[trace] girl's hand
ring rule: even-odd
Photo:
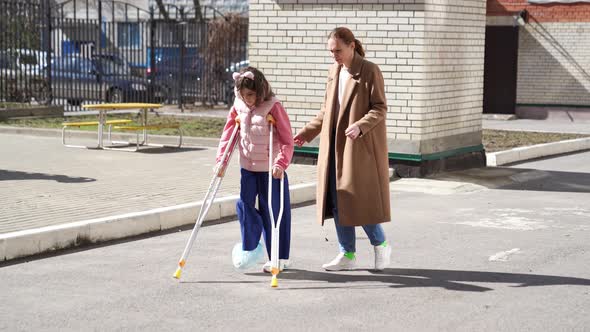
[[[292,139],[294,140],[294,144],[300,147],[305,143],[305,140],[300,136],[302,135],[298,134]]]
[[[215,175],[220,177],[224,176],[225,169],[221,169],[223,168],[223,164],[220,162],[218,162],[215,166],[213,170]]]
[[[345,135],[350,138],[354,140],[355,139],[359,136],[361,132],[360,128],[355,124],[350,125],[345,131]]]
[[[273,178],[277,179],[281,179],[283,175],[283,171],[280,167],[274,166],[272,170],[272,172]]]

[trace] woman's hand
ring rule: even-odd
[[[350,138],[354,140],[355,139],[359,136],[361,132],[360,128],[355,124],[350,125],[345,131],[345,135]]]
[[[294,144],[300,147],[305,143],[305,140],[303,138],[300,134],[298,134],[294,136],[293,141],[294,139]]]
[[[274,166],[272,170],[272,172],[273,178],[277,179],[281,179],[283,175],[283,171],[280,167]]]

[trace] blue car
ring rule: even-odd
[[[182,85],[182,94],[185,101],[192,100],[197,100],[203,97],[204,89],[202,77],[203,77],[204,59],[198,56],[185,56],[182,60],[182,67],[180,57],[169,57],[156,61],[153,74],[151,68],[147,68],[147,76],[152,78],[157,84],[163,88],[172,99],[179,97],[180,88]]]
[[[52,93],[54,98],[64,98],[71,104],[76,105],[84,101],[105,101],[110,103],[133,102],[147,102],[151,101],[162,102],[167,99],[166,92],[160,85],[154,83],[154,99],[150,98],[149,93],[150,82],[144,78],[133,76],[129,66],[125,61],[120,61],[108,56],[94,56],[89,58],[73,55],[51,59]]]

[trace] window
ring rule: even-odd
[[[117,36],[118,46],[123,47],[131,47],[136,48],[140,46],[140,28],[139,23],[118,23]]]

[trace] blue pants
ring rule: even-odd
[[[237,203],[236,206],[241,229],[242,243],[242,249],[246,251],[254,250],[257,246],[260,240],[262,234],[264,234],[265,246],[270,260],[272,229],[270,215],[268,208],[268,172],[252,172],[241,168],[241,179],[240,198]],[[284,201],[283,214],[280,228],[279,243],[279,259],[288,259],[290,248],[291,212],[289,192],[288,179],[286,172],[284,174]],[[280,179],[273,179],[273,190],[272,197],[273,213],[276,223],[280,206]],[[254,206],[258,199],[258,209]]]
[[[335,154],[333,146],[330,153],[330,163],[328,173],[329,173],[328,182],[330,200],[332,207],[332,211],[334,218],[336,231],[341,252],[356,252],[355,242],[356,242],[355,226],[342,226],[339,224],[336,183]],[[385,241],[385,235],[382,227],[379,223],[375,225],[368,225],[362,226],[370,241],[373,246],[379,245]]]

